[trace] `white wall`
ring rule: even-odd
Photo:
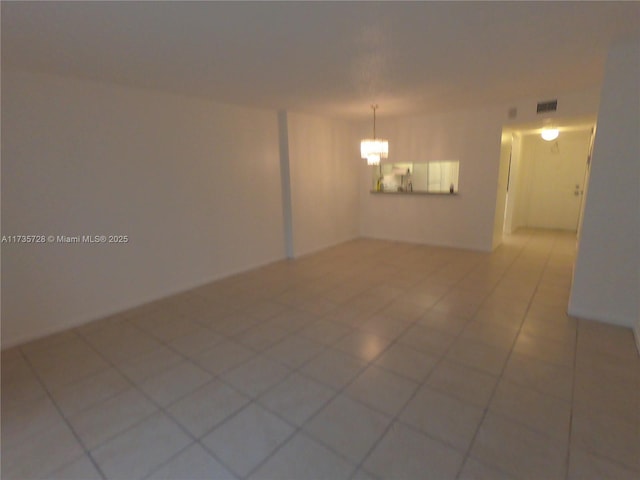
[[[363,236],[489,251],[498,244],[496,208],[502,208],[497,196],[501,147],[501,134],[504,126],[535,122],[548,118],[572,118],[595,114],[598,108],[599,92],[595,90],[577,92],[555,93],[537,98],[526,98],[495,107],[403,118],[379,118],[377,131],[379,136],[389,139],[389,163],[445,160],[460,160],[459,196],[418,196],[370,194],[371,184],[370,168],[363,164],[360,184],[361,196],[360,232]],[[542,115],[536,113],[537,101],[558,99],[558,111]],[[518,228],[510,200],[507,209],[507,224],[513,219],[513,229]],[[370,136],[371,123],[361,124],[360,136]],[[512,106],[518,113],[513,119],[508,119],[507,112]],[[515,154],[520,145],[514,142]],[[512,173],[518,166],[512,164]]]
[[[2,245],[2,346],[6,346],[39,336],[249,268],[284,257],[277,112],[218,105],[205,100],[58,77],[2,69],[2,234],[93,235],[128,234],[130,243],[98,245]]]
[[[506,111],[502,109],[480,109],[443,114],[402,118],[382,119],[378,121],[377,134],[389,140],[389,163],[455,160],[460,161],[459,184],[459,195],[396,195],[370,194],[371,184],[371,173],[364,160],[361,161],[361,235],[370,237],[488,251],[492,248],[502,124]],[[360,134],[369,135],[370,125],[363,125]]]
[[[598,110],[600,99],[600,89],[593,89],[584,91],[570,92],[552,92],[547,95],[543,95],[533,98],[520,99],[510,103],[508,107],[516,108],[517,113],[514,118],[506,119],[504,124],[513,128],[523,124],[528,124],[533,122],[537,125],[541,120],[552,119],[561,119],[593,116]],[[558,100],[556,112],[549,112],[537,113],[537,102],[553,100]]]
[[[350,124],[342,121],[288,112],[289,165],[290,170],[294,256],[300,256],[354,238],[358,236],[359,198],[358,186],[360,170],[359,153],[359,140]]]
[[[639,185],[640,171],[640,41],[612,47],[607,60],[591,169],[589,191],[586,203],[569,307],[569,314],[609,322],[639,329],[638,282],[640,255],[638,240],[640,234]]]

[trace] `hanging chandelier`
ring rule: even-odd
[[[363,139],[361,142],[361,157],[367,160],[367,165],[379,165],[381,158],[388,158],[388,141],[383,139],[376,139],[376,110],[379,105],[371,105],[373,112],[373,138],[369,139]]]

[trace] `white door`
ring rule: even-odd
[[[558,229],[573,231],[577,230],[584,188],[585,172],[589,149],[591,132],[587,131],[561,133],[557,140],[547,142],[536,136],[533,142],[534,153],[529,158],[530,164],[528,170],[530,178],[526,181],[529,187],[527,218],[527,227]]]
[[[595,127],[591,131],[588,152],[588,157],[584,175],[583,186],[583,193],[580,208],[578,224],[577,231],[578,239],[581,233],[583,217],[584,213],[585,203],[589,183],[591,162],[593,151],[594,142],[595,136]]]

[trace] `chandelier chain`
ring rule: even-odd
[[[373,138],[375,141],[376,137],[376,110],[378,107],[378,105],[376,104],[372,104],[371,107],[373,111]]]

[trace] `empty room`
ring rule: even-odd
[[[369,480],[638,479],[640,470],[640,2],[37,2],[1,1],[1,477],[10,480],[170,479]]]

